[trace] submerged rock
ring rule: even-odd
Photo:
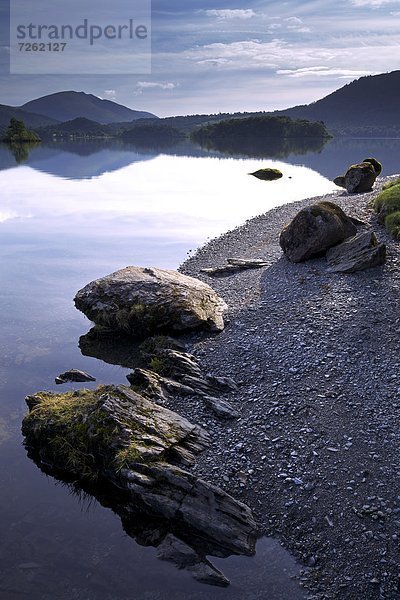
[[[271,168],[263,168],[249,174],[259,179],[269,181],[278,179],[283,177],[283,175],[281,171],[277,169]]]
[[[336,177],[333,181],[335,184],[346,189],[350,193],[362,193],[370,191],[374,184],[376,179],[383,169],[381,163],[374,158],[366,158],[360,164],[351,165],[343,176]]]
[[[358,229],[352,219],[346,215],[342,209],[334,203],[322,201],[302,209],[289,224],[285,226],[280,235],[279,243],[287,258],[292,262],[300,262],[322,253],[331,247],[356,234]]]
[[[249,508],[236,500],[217,487],[197,478],[183,467],[192,465],[197,454],[207,446],[209,439],[205,431],[179,415],[144,398],[125,386],[101,386],[97,389],[61,394],[42,392],[26,398],[30,411],[24,420],[22,429],[28,449],[39,465],[57,475],[90,484],[105,482],[124,495],[124,513],[140,510],[151,517],[167,520],[171,529],[200,537],[204,544],[214,548],[215,555],[240,554],[254,554],[257,528]]]
[[[328,271],[333,272],[351,273],[357,271],[378,266],[384,264],[386,257],[386,247],[384,243],[379,243],[374,232],[372,230],[359,233],[355,236],[328,250],[326,257],[329,267]]]
[[[226,305],[211,287],[199,280],[171,270],[130,266],[90,283],[77,293],[74,300],[76,307],[95,323],[139,337],[146,337],[159,333],[181,332],[199,328],[206,328],[212,331],[220,331],[224,328],[223,315]]]
[[[96,381],[96,378],[85,372],[80,370],[75,369],[71,369],[61,374],[55,378],[55,384],[63,384],[69,382],[85,382]]]

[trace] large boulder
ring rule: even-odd
[[[336,177],[333,182],[337,185],[346,189],[350,193],[363,193],[371,190],[377,177],[382,172],[382,166],[380,162],[373,158],[366,158],[360,164],[351,165],[343,176]]]
[[[353,220],[345,214],[341,208],[334,203],[323,201],[304,208],[299,212],[289,224],[285,226],[280,235],[279,243],[287,258],[292,262],[300,262],[325,252],[329,248],[356,234],[357,228]]]
[[[357,235],[328,250],[326,257],[329,266],[328,270],[331,272],[352,273],[357,271],[382,265],[386,259],[386,247],[384,243],[379,243],[374,232],[370,230],[358,233]]]
[[[210,286],[197,279],[181,274],[176,271],[130,266],[88,284],[76,294],[74,301],[76,307],[95,323],[139,337],[145,337],[162,332],[181,332],[192,329],[204,327],[213,331],[219,331],[224,328],[223,311],[227,308],[225,303]]]
[[[146,399],[125,386],[109,386],[60,394],[41,392],[25,398],[30,412],[24,419],[22,429],[29,454],[45,472],[82,486],[89,486],[98,493],[102,490],[107,490],[105,501],[119,514],[123,514],[125,520],[139,511],[148,517],[157,520],[160,530],[169,530],[182,536],[196,546],[201,545],[203,555],[227,556],[231,554],[254,555],[257,535],[257,526],[249,508],[216,486],[196,477],[187,467],[193,464],[197,455],[207,447],[210,439],[205,431],[179,415]],[[218,577],[214,583],[227,584]],[[137,516],[134,520],[140,524],[141,519]]]

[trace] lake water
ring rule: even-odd
[[[26,410],[24,396],[42,389],[56,389],[54,377],[69,368],[85,369],[97,378],[97,383],[126,383],[127,368],[80,354],[78,338],[87,332],[91,324],[73,306],[74,293],[91,280],[128,265],[177,268],[190,252],[209,239],[276,205],[336,190],[329,178],[341,173],[346,165],[372,155],[383,161],[386,175],[399,171],[394,157],[399,156],[400,140],[337,140],[317,153],[290,154],[283,160],[234,158],[183,146],[162,153],[95,143],[71,143],[33,148],[28,155],[15,157],[4,145],[0,145],[0,347],[0,599],[28,598],[32,600],[98,600],[231,599],[296,600],[303,597],[300,587],[288,576],[300,571],[294,560],[273,540],[260,540],[255,558],[212,559],[232,582],[227,590],[197,584],[188,574],[156,559],[156,549],[142,547],[124,533],[118,516],[95,501],[83,503],[55,480],[44,475],[26,456],[19,427]],[[247,174],[263,166],[279,167],[285,176],[277,182],[262,182]]]

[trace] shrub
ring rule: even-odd
[[[386,216],[394,212],[400,211],[400,184],[396,185],[393,185],[384,190],[374,199],[373,203],[373,207],[378,214],[379,214],[378,219],[382,224],[385,220]]]
[[[400,177],[398,178],[397,178],[388,182],[383,185],[382,190],[384,190],[388,189],[392,187],[400,184]]]
[[[400,211],[396,211],[388,215],[385,220],[385,226],[388,231],[395,239],[400,240]]]

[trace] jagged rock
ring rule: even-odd
[[[160,375],[150,370],[140,368],[136,368],[133,372],[128,374],[126,377],[133,389],[140,390],[140,394],[148,398],[157,402],[165,402],[170,395],[177,395],[188,396],[195,395],[194,389],[171,379]]]
[[[204,400],[207,406],[218,416],[222,418],[228,419],[232,419],[237,418],[240,416],[239,412],[234,409],[231,404],[226,401],[213,397],[209,396],[205,396]]]
[[[90,283],[77,293],[74,300],[76,307],[80,310],[92,321],[99,325],[107,326],[134,336],[145,337],[158,333],[179,332],[197,328],[206,328],[213,331],[219,331],[224,328],[223,315],[226,305],[211,287],[197,279],[183,275],[175,271],[152,268],[145,268],[130,266]]]
[[[277,169],[271,168],[263,168],[249,174],[259,179],[269,181],[278,179],[283,177],[283,175],[281,171]]]
[[[352,219],[347,216],[340,207],[333,203],[322,201],[304,208],[299,212],[289,224],[285,226],[280,235],[280,245],[286,256],[292,262],[300,262],[322,253],[336,244],[357,233],[357,228]]]
[[[199,271],[205,273],[210,276],[227,275],[236,273],[242,270],[257,268],[267,267],[269,263],[264,260],[260,259],[246,259],[228,258],[227,261],[228,264],[219,267],[209,268],[204,268]]]
[[[75,369],[71,369],[61,374],[55,378],[55,384],[63,384],[69,382],[85,382],[96,381],[96,378],[85,372],[80,370]]]
[[[175,413],[149,401],[124,386],[101,386],[95,390],[84,390],[62,394],[42,392],[26,398],[30,411],[23,421],[22,429],[28,449],[43,468],[83,482],[106,482],[125,496],[124,513],[130,513],[126,505],[132,504],[132,514],[139,509],[150,516],[168,520],[170,526],[201,538],[205,544],[209,543],[218,555],[224,556],[230,553],[254,554],[257,528],[249,508],[236,500],[219,488],[199,479],[182,468],[193,463],[196,455],[207,446],[209,439],[206,432]]]
[[[343,176],[336,177],[333,181],[335,184],[346,189],[350,193],[363,193],[371,190],[377,177],[382,172],[382,166],[380,162],[373,158],[367,158],[362,161],[362,163],[351,165]]]
[[[374,232],[370,230],[366,232],[362,232],[353,237],[346,240],[340,244],[327,251],[326,258],[329,266],[328,271],[333,272],[351,273],[357,271],[378,266],[384,264],[386,257],[386,247],[384,243],[379,243]]]
[[[218,377],[204,373],[198,361],[193,355],[168,348],[164,348],[155,354],[150,363],[151,370],[137,368],[131,373],[127,375],[127,379],[134,388],[138,388],[145,395],[155,401],[164,401],[169,394],[190,395],[199,395],[204,396],[220,392],[235,391],[239,388],[236,383],[229,377]]]

